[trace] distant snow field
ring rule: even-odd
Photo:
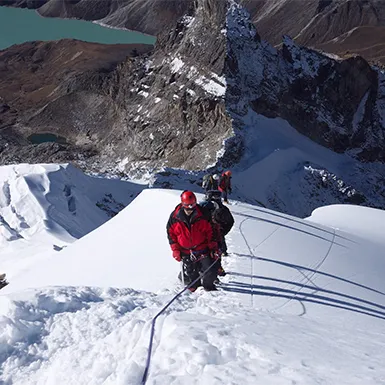
[[[352,206],[330,206],[315,210],[310,218],[305,220],[233,200],[230,206],[236,223],[228,238],[230,255],[223,262],[228,275],[223,278],[220,292],[185,293],[160,316],[156,325],[152,357],[147,384],[273,385],[280,384],[385,384],[384,352],[385,290],[385,234],[380,225],[385,219],[384,211]],[[141,384],[148,348],[151,320],[176,293],[179,264],[172,259],[166,236],[166,223],[169,215],[178,202],[180,190],[146,189],[132,200],[143,187],[132,183],[88,177],[69,166],[21,166],[0,167],[0,182],[4,186],[0,195],[0,212],[2,217],[0,269],[5,265],[11,269],[10,284],[0,291],[0,382],[7,385],[36,384]],[[109,221],[107,212],[97,204],[109,190],[115,202],[131,203]],[[71,195],[75,198],[75,207],[69,203]],[[53,244],[63,248],[58,252],[53,249]]]

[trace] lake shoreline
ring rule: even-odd
[[[142,44],[155,46],[156,37],[139,32],[120,28],[112,27],[98,21],[88,21],[80,19],[71,18],[49,17],[44,16],[36,9],[20,8],[4,5],[0,6],[0,51],[16,44],[21,44],[30,41],[55,41],[65,39],[75,39],[80,41],[103,44]]]

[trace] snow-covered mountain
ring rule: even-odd
[[[302,385],[329,384],[380,384],[385,376],[383,360],[385,305],[385,286],[383,275],[385,268],[383,211],[368,208],[349,206],[319,208],[307,221],[252,205],[233,201],[230,208],[235,218],[235,225],[228,237],[230,256],[223,261],[228,274],[223,280],[222,290],[215,293],[185,293],[160,316],[156,325],[153,353],[147,384],[279,384],[294,383]],[[0,380],[6,384],[140,384],[146,362],[152,317],[175,295],[179,265],[171,256],[165,231],[168,216],[178,202],[180,191],[147,189],[109,221],[59,252],[44,256],[27,270],[14,275],[9,285],[0,291]]]
[[[142,190],[146,186],[116,179],[110,179],[87,176],[79,170],[69,164],[57,165],[42,164],[38,165],[19,164],[21,165],[0,166],[0,246],[1,250],[0,265],[0,273],[6,272],[9,279],[42,257],[44,251],[49,255],[56,253],[76,240],[100,226],[130,203]]]

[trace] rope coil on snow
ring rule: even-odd
[[[187,285],[168,302],[155,316],[152,320],[151,327],[150,339],[148,348],[148,352],[145,369],[143,375],[141,385],[145,385],[147,380],[151,361],[151,357],[153,344],[153,340],[155,332],[155,324],[158,317],[174,302],[177,298],[201,279],[205,276],[205,274],[217,263],[216,259],[203,273],[199,275],[199,277],[192,282],[188,285]]]

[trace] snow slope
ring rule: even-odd
[[[347,205],[334,205],[330,206],[321,207],[313,211],[312,215],[307,219],[318,223],[345,231],[384,247],[385,243],[384,218],[384,211],[376,209],[359,206]]]
[[[384,240],[380,245],[360,236],[254,206],[234,202],[231,206],[236,222],[228,241],[231,254],[224,262],[229,274],[224,278],[221,291],[214,293],[186,293],[169,308],[158,320],[148,384],[344,384],[381,384],[385,378],[383,359],[385,307],[385,282],[381,273],[385,271]],[[108,222],[69,246],[56,256],[32,267],[28,274],[18,274],[0,294],[0,380],[8,384],[140,384],[143,373],[148,346],[151,318],[173,297],[179,265],[171,257],[166,238],[165,225],[169,214],[178,201],[180,191],[150,189],[142,192],[129,206]]]
[[[344,202],[357,203],[362,199],[361,203],[365,205],[374,205],[381,206],[383,197],[382,193],[384,166],[379,163],[360,163],[347,153],[339,154],[318,144],[298,132],[286,121],[280,118],[270,118],[260,115],[250,109],[242,119],[245,129],[242,133],[245,145],[245,152],[240,162],[232,168],[233,174],[233,198],[251,203],[261,203],[265,206],[282,212],[291,213],[301,217],[309,216],[315,208],[325,205]]]
[[[304,218],[309,216],[317,207],[333,204],[361,204],[365,206],[380,207],[385,204],[385,186],[384,182],[385,166],[379,162],[367,163],[358,162],[350,153],[336,153],[301,134],[286,121],[280,118],[269,118],[248,109],[246,115],[238,117],[245,128],[237,133],[243,137],[244,152],[239,162],[232,166],[232,192],[230,198],[244,202],[261,205],[265,207]],[[191,188],[192,184],[199,185],[207,171],[194,172],[180,169],[165,168],[160,172],[155,174],[152,179],[148,177],[147,181],[151,186],[180,189]],[[225,169],[218,165],[209,169],[211,173],[223,172]]]
[[[113,213],[122,209],[142,190],[144,186],[118,180],[99,178],[87,176],[82,172],[69,164],[57,165],[37,165],[22,164],[0,167],[0,272],[6,272],[8,277],[12,278],[14,274],[34,263],[36,259],[41,259],[45,250],[47,255],[51,255],[53,250],[58,251],[72,242],[93,230],[108,220]]]

